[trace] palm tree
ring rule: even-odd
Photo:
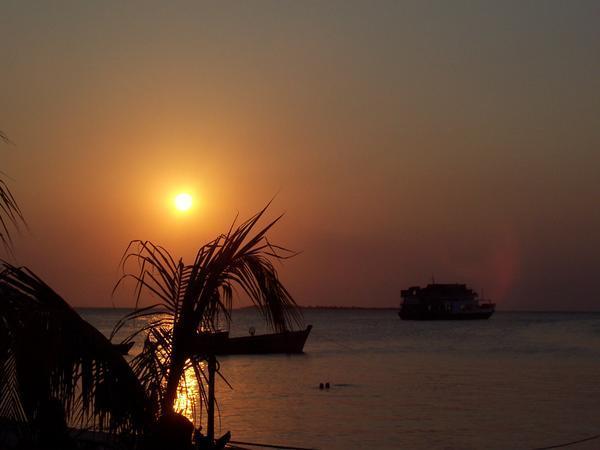
[[[132,369],[112,343],[95,328],[80,317],[58,294],[27,268],[15,266],[0,260],[0,418],[11,419],[21,425],[36,427],[36,422],[47,419],[48,407],[58,404],[65,423],[114,432],[137,434],[148,427],[155,416],[152,405]],[[5,182],[0,179],[0,240],[10,252],[11,238],[9,227],[25,222],[19,207]],[[12,144],[6,134],[0,131],[0,141]]]
[[[140,433],[152,422],[154,415],[150,402],[132,369],[111,342],[95,328],[83,319],[54,291],[28,269],[4,262],[4,268],[0,273],[0,416],[31,425],[47,419],[44,413],[53,402],[57,402],[65,415],[65,421],[75,425],[114,432]]]
[[[149,333],[143,350],[132,362],[133,368],[163,417],[172,413],[179,385],[186,370],[193,370],[199,387],[208,379],[200,362],[206,360],[214,362],[210,339],[205,340],[204,352],[196,344],[199,330],[205,333],[215,332],[222,320],[230,321],[234,293],[238,287],[258,308],[271,328],[281,331],[301,323],[301,315],[291,295],[283,285],[271,260],[281,260],[294,256],[291,251],[268,242],[267,232],[277,223],[281,216],[253,234],[254,229],[268,206],[235,229],[233,224],[228,233],[220,236],[200,248],[192,264],[185,264],[181,258],[177,262],[166,249],[147,241],[133,241],[126,250],[123,261],[124,274],[115,289],[125,280],[132,278],[136,284],[136,309],[116,326],[113,335],[127,322],[142,317],[153,317],[142,330]],[[150,306],[139,307],[143,290],[152,294],[158,301]],[[138,263],[135,270],[127,270],[132,260]],[[209,408],[206,393],[202,390],[202,398]],[[208,433],[211,438],[212,427],[209,422]]]
[[[130,320],[144,318],[146,324],[126,339],[130,340],[140,333],[147,334],[143,351],[128,364],[107,338],[84,320],[54,291],[30,270],[5,263],[0,275],[0,416],[32,424],[43,415],[44,407],[51,401],[59,402],[69,422],[115,433],[127,432],[136,435],[154,433],[162,419],[174,416],[174,402],[185,370],[193,370],[199,387],[208,379],[201,363],[207,359],[214,369],[214,350],[209,339],[204,340],[205,347],[192,346],[199,336],[198,331],[215,332],[221,320],[230,320],[235,289],[240,288],[259,309],[272,329],[280,331],[300,323],[301,316],[290,294],[280,281],[272,261],[292,257],[292,252],[268,242],[267,233],[280,218],[252,234],[266,207],[249,220],[201,247],[192,264],[174,260],[167,250],[150,242],[134,241],[128,247],[123,258],[124,274],[115,287],[131,277],[136,281],[136,309],[118,322],[111,337]],[[152,293],[157,301],[149,306],[139,307],[143,292]],[[130,271],[128,262],[140,263],[136,271]],[[207,394],[201,390],[202,401],[210,407]]]

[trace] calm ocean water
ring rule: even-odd
[[[305,322],[314,326],[303,355],[233,356],[220,358],[222,372],[232,386],[233,391],[222,382],[217,386],[222,431],[231,430],[235,440],[313,447],[324,450],[351,449],[529,449],[572,441],[600,433],[600,313],[497,313],[488,321],[458,322],[419,322],[401,321],[394,310],[308,310],[304,312]],[[107,335],[123,310],[80,310],[80,313]],[[261,331],[260,321],[253,311],[235,311],[232,334],[245,335],[250,325]],[[600,439],[575,446],[578,450],[600,448]],[[330,391],[318,390],[319,382],[331,382]]]

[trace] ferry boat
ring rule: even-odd
[[[487,300],[480,300],[478,294],[464,284],[448,284],[432,283],[423,288],[419,287],[412,287],[401,291],[402,302],[399,315],[404,320],[458,320],[487,319],[495,312],[495,304]]]

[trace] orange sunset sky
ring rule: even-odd
[[[14,260],[33,269],[75,306],[109,306],[121,256],[130,239],[150,239],[189,259],[200,245],[227,229],[238,212],[245,219],[275,197],[268,216],[286,215],[272,234],[273,241],[303,253],[281,266],[282,277],[301,305],[398,306],[400,289],[430,281],[466,283],[496,301],[499,309],[595,310],[600,307],[597,279],[600,267],[600,3],[591,1],[504,2],[127,2],[3,2],[0,18],[0,128],[15,144],[0,146],[1,168],[31,228],[15,239]],[[195,198],[188,213],[176,212],[172,197],[184,190]],[[123,295],[116,303],[125,307],[131,302]]]

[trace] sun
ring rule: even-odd
[[[193,201],[192,196],[188,193],[182,192],[184,193],[180,193],[175,197],[174,201],[176,209],[180,211],[187,211],[192,207]]]

